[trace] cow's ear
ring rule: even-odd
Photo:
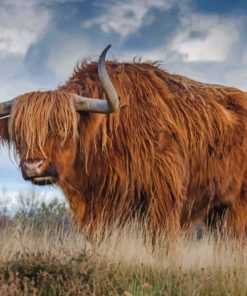
[[[9,143],[10,139],[9,133],[8,130],[8,125],[9,117],[3,117],[5,118],[0,118],[0,145],[5,143]]]

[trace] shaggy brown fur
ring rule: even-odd
[[[21,151],[25,150],[27,159],[31,150],[39,150],[46,156],[44,149],[43,149],[48,136],[53,139],[56,138],[63,144],[68,138],[77,136],[77,130],[78,120],[76,111],[73,104],[73,101],[68,94],[61,92],[59,93],[50,91],[48,92],[38,92],[26,94],[19,97],[14,104],[9,122],[9,126],[10,140],[14,143],[18,143],[18,146]]]
[[[198,219],[205,219],[209,210],[224,203],[229,209],[227,224],[229,233],[236,236],[244,235],[247,218],[247,102],[247,95],[238,89],[200,83],[181,76],[172,75],[151,64],[139,64],[108,62],[107,69],[120,98],[121,108],[116,112],[110,115],[82,113],[78,117],[67,93],[76,93],[84,96],[97,98],[105,96],[98,79],[96,63],[84,64],[76,69],[71,78],[54,92],[36,92],[21,96],[14,106],[9,124],[9,131],[22,159],[31,158],[43,158],[41,152],[31,148],[36,147],[59,168],[60,179],[58,184],[62,189],[69,202],[77,224],[81,227],[92,221],[95,227],[99,222],[108,223],[118,220],[121,224],[137,214],[141,217],[145,217],[151,228],[162,231],[167,230],[178,233],[182,226]]]

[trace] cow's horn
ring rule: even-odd
[[[72,94],[73,97],[75,101],[75,107],[77,111],[84,111],[100,113],[110,113],[116,111],[119,107],[119,99],[114,87],[112,83],[106,70],[105,61],[106,54],[109,49],[112,45],[108,45],[103,51],[100,56],[98,66],[98,73],[100,81],[106,93],[107,98],[106,100],[98,99],[93,99],[79,96],[79,95]]]
[[[106,70],[105,61],[105,57],[107,52],[112,45],[108,45],[103,51],[99,59],[98,68],[98,73],[100,81],[105,91],[107,96],[107,100],[99,99],[95,99],[83,97],[75,94],[70,94],[74,101],[75,107],[77,111],[84,111],[100,113],[110,113],[116,111],[119,107],[119,99],[112,83],[110,79]],[[6,116],[10,114],[12,106],[15,100],[15,99],[1,103],[0,104],[0,117]]]
[[[15,99],[12,100],[0,103],[0,117],[8,116],[10,114],[12,106],[15,100]]]

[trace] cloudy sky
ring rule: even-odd
[[[21,0],[0,0],[0,101],[8,100],[27,91],[36,90],[53,89],[70,75],[76,62],[86,58],[97,58],[100,52],[107,44],[112,43],[112,48],[108,57],[123,61],[128,61],[140,56],[143,60],[158,60],[163,61],[163,67],[172,73],[183,74],[198,80],[235,86],[247,91],[247,0],[117,0]],[[26,184],[22,179],[16,163],[6,150],[1,150],[0,155],[0,187],[10,191],[26,188]]]

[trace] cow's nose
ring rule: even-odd
[[[31,161],[24,161],[23,163],[23,167],[28,177],[32,177],[41,174],[42,170],[42,165],[44,161],[42,160],[33,160]]]

